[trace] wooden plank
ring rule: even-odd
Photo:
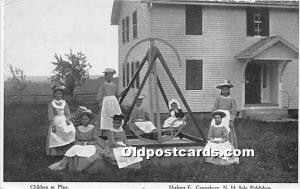
[[[194,116],[187,102],[175,80],[171,72],[168,67],[168,66],[158,48],[157,51],[157,55],[162,65],[167,73],[167,74],[179,96],[187,110],[192,119],[193,122],[196,128],[199,132],[205,141],[206,141],[206,138],[203,132],[199,126],[198,128],[198,124],[195,117]]]
[[[162,95],[166,105],[169,110],[168,100],[163,88],[159,78],[157,75],[157,83]]]
[[[154,54],[153,58],[149,65],[148,69],[146,73],[139,89],[129,110],[128,114],[125,119],[123,124],[123,128],[126,125],[130,118],[130,116],[132,112],[138,98],[141,93],[142,90],[151,71],[153,67],[155,61],[157,57],[157,49],[155,48],[152,49],[155,51],[152,51]]]

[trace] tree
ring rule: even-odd
[[[60,54],[59,56],[55,53],[54,57],[56,60],[56,62],[52,62],[56,67],[53,71],[54,76],[51,76],[51,80],[52,84],[54,83],[58,83],[62,82],[65,84],[66,90],[66,95],[69,95],[72,99],[73,101],[73,96],[75,88],[82,85],[85,81],[89,79],[89,70],[91,66],[87,61],[87,60],[86,56],[82,53],[81,52],[73,53],[71,49],[69,54],[65,54],[65,56],[66,60],[65,61]]]
[[[23,70],[19,68],[15,67],[11,65],[9,65],[10,72],[12,75],[12,77],[8,79],[11,80],[13,82],[13,86],[12,89],[16,91],[20,96],[23,91],[24,91],[27,86],[26,81],[26,75],[25,75]]]

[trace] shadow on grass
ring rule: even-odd
[[[224,166],[220,166],[204,163],[202,158],[191,158],[185,161],[171,159],[177,163],[164,166],[156,159],[144,160],[142,169],[134,171],[132,170],[119,170],[116,168],[105,170],[93,175],[73,173],[69,173],[68,171],[52,172],[47,169],[48,165],[59,160],[61,158],[52,158],[45,156],[45,145],[48,126],[47,115],[47,105],[15,105],[5,106],[4,113],[4,181],[8,182],[27,181],[25,182],[44,181],[54,181],[73,182],[77,181],[98,182],[121,182],[125,181],[130,182],[231,182],[262,182],[266,183],[271,182],[278,182],[293,183],[298,181],[298,123],[266,123],[248,120],[237,120],[235,127],[240,148],[255,149],[255,157],[240,157],[240,165]],[[205,133],[207,133],[210,120],[202,120],[202,127]],[[192,134],[197,135],[197,130],[193,127],[187,127],[185,131]],[[86,105],[95,112],[97,112],[97,106],[93,105]],[[71,106],[72,111],[76,108]]]

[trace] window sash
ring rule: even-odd
[[[200,6],[194,6],[187,5],[186,8],[186,35],[202,35],[202,7]]]
[[[134,11],[133,14],[133,38],[136,39],[137,37],[137,11]]]
[[[129,18],[127,15],[126,20],[126,42],[129,42]]]
[[[122,19],[122,42],[124,45],[125,41],[125,19]]]

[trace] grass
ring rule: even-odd
[[[120,182],[125,181],[129,182],[133,181],[146,182],[248,182],[246,183],[259,182],[294,183],[298,181],[298,123],[266,123],[248,120],[237,120],[236,125],[236,131],[240,148],[255,149],[255,157],[240,158],[240,165],[224,166],[219,166],[208,164],[203,162],[203,158],[191,158],[187,161],[182,162],[178,159],[177,163],[171,164],[167,167],[161,165],[157,159],[144,160],[142,169],[137,171],[129,170],[119,170],[115,168],[104,170],[94,175],[71,173],[67,171],[56,172],[52,172],[47,169],[47,166],[59,160],[59,158],[52,158],[45,156],[45,145],[48,126],[47,117],[47,105],[14,105],[4,106],[4,181],[9,182],[13,182],[24,181],[28,182],[41,181],[60,181],[67,182],[71,181],[104,182],[111,181]],[[204,132],[207,133],[209,120],[203,120]],[[186,132],[195,133],[193,127],[189,127]],[[97,112],[96,106],[86,106]]]

